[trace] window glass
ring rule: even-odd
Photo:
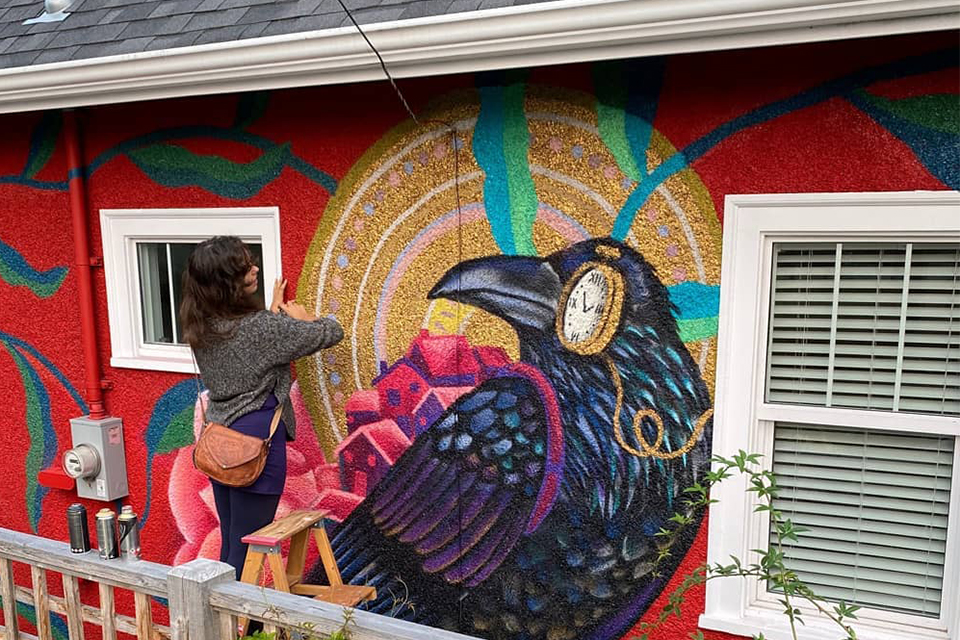
[[[784,561],[819,597],[870,607],[931,617],[940,615],[955,440],[952,436],[918,434],[779,422],[774,427],[773,470],[778,479],[779,495],[773,506],[795,525],[805,528],[796,541],[783,540]],[[775,549],[778,540],[771,525],[770,543]]]
[[[777,243],[774,247],[774,265],[768,349],[766,395],[768,402],[948,415],[960,415],[960,245],[935,243]]]

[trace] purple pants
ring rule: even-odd
[[[217,513],[220,521],[221,539],[220,560],[233,566],[239,580],[246,554],[247,546],[241,542],[242,538],[271,523],[274,519],[285,483],[287,462],[286,457],[287,434],[285,425],[281,419],[274,434],[263,472],[251,486],[239,488],[231,487],[211,481]],[[263,438],[268,437],[270,424],[278,402],[272,393],[260,409],[242,416],[228,426],[245,434]]]

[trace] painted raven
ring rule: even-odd
[[[675,512],[683,511],[682,492],[708,469],[712,423],[711,401],[698,367],[679,338],[667,291],[641,254],[609,238],[581,242],[545,258],[498,256],[465,261],[451,269],[428,295],[468,303],[507,320],[519,336],[520,360],[462,397],[411,445],[382,481],[335,532],[332,544],[345,581],[376,586],[379,598],[364,607],[370,610],[496,640],[578,640],[619,638],[646,610],[685,554],[697,526],[690,526],[677,540],[654,536]],[[670,560],[655,566],[659,545],[672,544]]]

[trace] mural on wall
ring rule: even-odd
[[[943,124],[902,104],[867,98],[859,85],[902,70],[902,65],[867,70],[751,111],[677,150],[653,126],[664,61],[654,60],[624,65],[595,65],[595,96],[542,87],[500,76],[481,76],[476,91],[449,96],[423,120],[448,126],[398,126],[370,149],[344,178],[327,208],[300,278],[300,297],[347,327],[348,341],[298,366],[299,379],[331,467],[340,471],[340,484],[321,495],[320,503],[342,520],[332,541],[346,579],[379,589],[370,610],[491,638],[516,639],[621,638],[658,596],[691,542],[693,531],[663,537],[671,516],[682,509],[682,492],[706,471],[710,449],[720,235],[717,212],[691,163],[736,132],[842,94],[887,111],[876,120],[902,136],[929,170],[950,184],[957,178]],[[920,145],[912,136],[919,120],[930,130]],[[933,56],[914,64],[943,64]],[[670,561],[657,562],[667,548]]]
[[[421,127],[380,118],[378,108],[348,113],[370,130],[331,151],[309,132],[326,129],[295,106],[318,98],[310,91],[217,98],[223,112],[185,108],[180,115],[157,114],[156,131],[89,110],[94,132],[87,169],[93,206],[176,206],[281,205],[286,274],[301,273],[297,298],[343,323],[349,339],[321,356],[300,363],[294,399],[301,429],[289,450],[290,473],[280,510],[325,507],[339,524],[334,538],[344,575],[379,586],[373,610],[493,638],[622,638],[665,591],[676,562],[702,562],[704,541],[693,526],[675,540],[653,536],[682,505],[677,497],[703,471],[709,451],[719,289],[720,205],[725,192],[960,188],[956,47],[858,66],[851,64],[824,81],[778,70],[771,86],[688,90],[690,66],[712,61],[710,55],[478,76],[471,87],[450,91],[468,78],[439,80]],[[23,412],[17,457],[1,525],[61,535],[61,508],[74,498],[38,486],[35,475],[70,437],[66,419],[86,409],[68,380],[81,380],[78,351],[41,323],[15,324],[24,299],[59,322],[67,300],[69,242],[48,256],[52,240],[36,241],[7,220],[0,240],[1,338],[11,356],[4,373],[18,390],[14,409]],[[174,374],[106,370],[118,387],[110,394],[111,409],[125,418],[133,505],[145,517],[144,544],[150,559],[169,563],[218,555],[219,533],[208,484],[190,465],[196,387]],[[58,162],[59,115],[37,117],[12,162],[0,152],[0,207],[20,212],[21,201],[54,209],[68,186]],[[672,558],[653,569],[650,561],[666,543]],[[674,636],[696,628],[694,615]]]
[[[715,323],[719,269],[719,225],[710,198],[692,170],[667,178],[617,236],[609,237],[640,180],[675,150],[641,118],[586,94],[493,82],[454,97],[424,119],[452,123],[455,138],[443,127],[400,126],[375,145],[342,181],[325,214],[299,288],[318,312],[333,314],[347,329],[348,340],[298,369],[301,387],[318,424],[338,425],[319,437],[340,471],[341,490],[357,496],[345,511],[333,493],[319,501],[345,520],[332,540],[345,578],[377,586],[379,597],[368,609],[492,638],[618,638],[655,598],[691,539],[671,540],[673,560],[655,569],[654,562],[666,541],[657,535],[681,506],[680,493],[703,473],[708,463],[712,409],[706,378],[712,382]]]

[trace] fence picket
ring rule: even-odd
[[[80,607],[83,621],[94,625],[102,628],[102,615],[99,607],[81,603]],[[136,635],[137,629],[135,618],[118,613],[115,616],[117,633]],[[67,611],[65,599],[56,596],[48,595],[49,608],[52,613],[60,614],[65,616]],[[162,640],[170,637],[169,627],[153,623],[151,632],[145,637],[154,640]],[[32,589],[16,586],[15,589],[17,601],[33,606],[33,601]]]
[[[53,640],[52,630],[50,618],[46,574],[45,570],[35,566],[31,566],[31,576],[36,619],[37,635],[40,640]]]
[[[100,599],[100,609],[102,620],[102,634],[103,640],[116,640],[116,618],[114,596],[114,591],[112,586],[101,583],[98,583]]]
[[[101,627],[103,640],[116,640],[118,632],[136,636],[138,640],[205,640],[210,639],[237,640],[237,617],[259,619],[269,628],[296,635],[296,630],[308,628],[313,633],[331,633],[343,627],[345,611],[340,606],[236,582],[234,570],[226,564],[208,560],[195,560],[177,568],[145,561],[133,563],[101,559],[95,554],[73,554],[65,543],[10,530],[0,527],[0,588],[4,626],[0,626],[0,640],[50,640],[52,636],[51,612],[67,616],[70,640],[82,639],[84,622]],[[477,640],[470,637],[358,610],[352,613],[351,635],[358,640]],[[19,631],[16,612],[17,601],[36,606],[38,637]],[[114,587],[134,592],[135,618],[116,613]],[[153,622],[151,596],[166,598],[169,603],[170,627]],[[82,603],[79,593],[78,579],[97,582],[100,596],[99,606]],[[14,561],[31,566],[31,587],[16,586],[12,570]],[[47,570],[62,574],[64,597],[50,595],[47,590]]]
[[[3,636],[5,640],[17,640],[19,636],[18,620],[16,610],[16,601],[12,561],[6,558],[0,558],[0,596],[2,598],[4,621],[4,634]]]
[[[66,574],[62,574],[64,597],[65,612],[67,620],[69,640],[83,640],[84,636],[82,602],[81,604],[78,579],[76,577]]]
[[[148,595],[139,592],[135,592],[135,619],[137,640],[152,640],[153,636],[153,629],[151,603]]]
[[[220,640],[236,640],[238,636],[238,620],[236,616],[228,612],[221,612],[220,617]]]

